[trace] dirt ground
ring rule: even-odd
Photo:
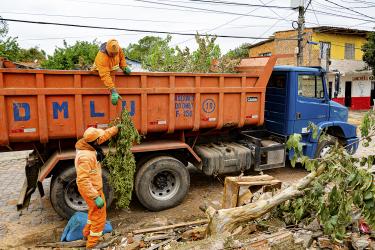
[[[47,195],[41,199],[36,191],[33,195],[30,208],[21,213],[16,211],[16,206],[19,191],[23,183],[23,174],[25,157],[20,153],[0,153],[0,177],[3,181],[0,184],[0,249],[34,247],[37,243],[54,241],[58,241],[66,221],[61,219],[54,211],[49,201],[49,182],[43,184]],[[199,206],[204,203],[208,203],[216,208],[220,208],[223,188],[222,181],[215,178],[206,176],[191,167],[189,168],[191,175],[191,184],[189,193],[181,205],[174,208],[159,212],[152,212],[148,211],[140,205],[136,199],[132,201],[130,208],[121,210],[113,208],[108,210],[108,217],[115,229],[124,232],[139,228],[172,224],[177,222],[193,220],[205,217],[203,213],[199,210]],[[308,172],[300,168],[293,168],[289,166],[284,168],[264,171],[264,174],[269,174],[282,181],[288,183],[292,183],[306,175]],[[350,113],[350,121],[357,124],[363,114],[363,112]],[[369,151],[364,151],[360,147],[359,151],[366,155]]]

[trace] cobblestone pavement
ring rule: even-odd
[[[33,243],[47,241],[57,240],[65,223],[55,212],[52,207],[49,200],[49,180],[47,179],[43,184],[45,190],[46,196],[41,199],[37,190],[32,196],[29,208],[21,213],[16,211],[16,207],[18,196],[24,181],[24,169],[28,152],[24,151],[22,152],[0,153],[0,249],[9,248],[16,246],[33,246]],[[191,183],[190,191],[183,204],[175,208],[159,212],[149,212],[139,205],[136,201],[132,203],[130,210],[117,210],[113,209],[109,212],[109,216],[115,227],[124,225],[128,228],[141,226],[144,221],[148,222],[156,220],[162,220],[167,217],[169,221],[177,220],[188,217],[203,216],[198,207],[203,200],[209,201],[214,205],[220,205],[222,188],[221,184],[217,181],[197,173],[193,173]],[[285,168],[265,171],[265,174],[269,174],[274,176],[282,181],[293,181],[297,180],[305,175],[306,171],[299,169],[293,169]],[[364,113],[362,112],[351,112],[349,121],[358,125]],[[375,145],[371,147],[366,149],[361,147],[358,151],[357,155],[361,155],[374,154]]]
[[[20,152],[0,153],[0,236],[0,249],[17,244],[27,232],[31,233],[39,227],[44,227],[49,224],[54,224],[57,222],[61,222],[61,218],[55,214],[50,204],[48,196],[49,192],[49,180],[43,183],[47,198],[40,199],[39,193],[35,192],[32,196],[29,208],[20,212],[17,211],[16,206],[18,200],[18,196],[23,185],[25,176],[24,171],[26,161],[29,151],[18,151]],[[11,235],[13,236],[10,238],[5,236]],[[33,240],[31,235],[29,241]]]

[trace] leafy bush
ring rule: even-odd
[[[82,41],[78,41],[73,45],[68,45],[64,39],[64,46],[61,48],[56,48],[52,56],[48,56],[48,59],[42,63],[42,67],[48,69],[57,69],[64,70],[81,69],[88,70],[92,65],[95,59],[96,55],[99,50],[99,43],[95,40],[92,42]]]
[[[20,47],[17,41],[17,38],[13,37],[7,37],[6,39],[2,40],[0,38],[0,57],[4,57],[12,61],[19,62],[33,62],[36,60],[41,61],[45,60],[46,56],[46,54],[43,50],[39,50],[39,48],[37,47],[30,48],[28,49],[24,49]]]
[[[375,75],[375,32],[370,32],[369,34],[367,43],[362,47],[362,51],[364,52],[363,56],[363,60],[373,69],[373,75]]]
[[[317,217],[323,227],[324,233],[339,241],[345,237],[348,229],[355,221],[362,217],[372,228],[375,228],[375,188],[374,177],[371,172],[374,160],[373,156],[357,158],[352,156],[347,153],[345,148],[336,143],[324,158],[320,159],[310,159],[302,154],[301,136],[297,134],[290,136],[287,145],[288,149],[293,149],[294,153],[292,164],[294,165],[298,159],[307,170],[316,172],[317,176],[310,185],[309,189],[300,190],[304,192],[303,196],[294,200],[290,200],[279,206],[275,211],[276,215],[285,220],[286,224],[297,224],[302,221],[309,222]],[[371,112],[364,117],[361,128],[363,145],[368,146],[372,136],[375,136],[375,114]],[[309,128],[313,130],[313,135],[318,136],[316,126],[311,124]],[[323,134],[319,140],[327,140],[327,136]]]
[[[228,56],[221,57],[221,53],[219,45],[215,44],[216,37],[202,36],[198,34],[194,37],[198,46],[197,50],[191,52],[189,48],[185,47],[183,50],[177,46],[173,47],[169,45],[172,37],[168,36],[164,39],[157,37],[148,36],[143,38],[136,44],[130,44],[124,51],[129,58],[138,60],[142,62],[143,67],[151,71],[172,72],[195,72],[200,73],[217,72],[234,72],[234,67],[238,64],[239,60],[233,60]]]
[[[118,135],[110,140],[109,147],[115,149],[115,151],[110,151],[106,156],[104,165],[110,170],[110,182],[115,192],[115,196],[117,200],[117,207],[122,208],[127,208],[131,200],[133,188],[135,168],[135,160],[131,150],[133,143],[140,143],[140,136],[135,128],[128,111],[125,108],[122,112],[121,117],[113,122],[112,125],[116,125],[120,127],[119,130]]]

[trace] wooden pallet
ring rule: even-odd
[[[257,190],[261,189],[265,192],[274,188],[281,189],[281,181],[277,180],[273,177],[268,175],[260,175],[258,176],[249,176],[227,177],[225,178],[224,189],[222,204],[223,209],[236,207],[241,206],[247,203],[253,196],[253,192],[257,191]],[[240,193],[244,189],[246,190]]]

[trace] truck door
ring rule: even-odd
[[[295,110],[296,110],[295,118],[294,133],[307,133],[307,128],[310,121],[316,124],[323,121],[327,121],[329,118],[329,105],[328,98],[326,94],[326,86],[322,76],[318,74],[310,72],[297,72],[297,94]]]

